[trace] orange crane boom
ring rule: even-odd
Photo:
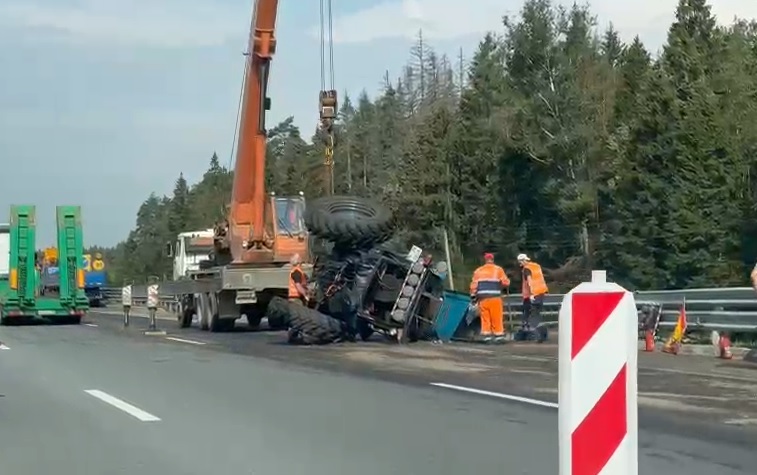
[[[254,4],[246,62],[240,109],[239,132],[231,198],[226,223],[216,227],[215,246],[217,255],[223,256],[223,263],[267,265],[287,262],[295,253],[304,258],[308,255],[307,234],[304,223],[304,196],[284,197],[268,196],[265,189],[266,153],[267,132],[265,116],[271,105],[267,93],[271,62],[276,50],[275,30],[279,0],[256,0]],[[333,155],[333,125],[336,115],[337,100],[336,90],[320,90],[319,101],[321,126],[330,138],[326,150],[328,163]],[[324,0],[320,8],[324,10]]]
[[[240,117],[238,142],[231,201],[229,212],[229,244],[233,262],[273,261],[271,236],[266,236],[266,215],[265,164],[266,140],[265,113],[270,107],[270,100],[267,96],[267,87],[271,61],[276,49],[275,27],[278,5],[278,0],[257,0],[254,7],[245,72],[245,79]]]

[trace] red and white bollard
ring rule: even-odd
[[[633,294],[617,284],[606,282],[606,271],[592,271],[592,282],[580,284],[564,296],[559,314],[559,475],[638,475],[638,410],[637,403],[638,315]]]

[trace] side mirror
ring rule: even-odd
[[[172,258],[174,256],[172,243],[171,242],[167,242],[165,246],[165,253],[166,257]]]

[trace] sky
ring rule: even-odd
[[[225,165],[229,163],[253,0],[0,0],[0,211],[0,222],[7,222],[10,204],[36,204],[38,220],[38,248],[55,242],[55,205],[82,205],[85,245],[112,245],[125,238],[134,224],[137,209],[151,192],[169,195],[180,172],[191,182],[197,181],[206,169],[210,157],[215,150]],[[385,72],[398,77],[419,28],[435,51],[455,56],[460,48],[469,57],[486,31],[501,31],[501,16],[518,14],[523,0],[333,0],[335,88],[355,96],[362,90],[377,94]],[[317,96],[320,89],[319,3],[314,0],[280,0],[277,28],[278,45],[271,76],[269,125],[292,115],[308,137],[318,121]],[[602,28],[611,22],[626,41],[637,34],[654,51],[663,43],[678,0],[595,0],[591,4]],[[756,0],[710,0],[714,12],[724,24],[736,17],[757,18]]]

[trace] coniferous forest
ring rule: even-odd
[[[663,48],[650,52],[638,38],[625,44],[614,29],[598,30],[590,6],[561,9],[546,0],[527,0],[517,18],[504,18],[501,30],[485,36],[470,57],[450,58],[436,53],[420,32],[401,76],[386,75],[380,96],[342,97],[335,158],[336,193],[374,197],[394,209],[401,225],[397,239],[442,255],[444,230],[448,232],[456,281],[464,286],[484,251],[493,251],[508,273],[515,274],[515,255],[524,251],[543,266],[555,291],[581,280],[591,268],[607,269],[611,279],[635,289],[746,285],[757,253],[757,24],[752,20],[717,21],[705,0],[681,0]],[[209,227],[222,215],[231,189],[231,174],[214,153],[200,183],[190,184],[179,175],[172,196],[151,195],[141,204],[133,231],[113,249],[106,250],[115,286],[129,278],[142,283],[148,275],[171,275],[171,260],[163,256],[164,244],[180,232]],[[269,131],[267,185],[278,194],[305,193],[308,198],[324,194],[323,147],[318,140],[306,141],[290,117]]]

